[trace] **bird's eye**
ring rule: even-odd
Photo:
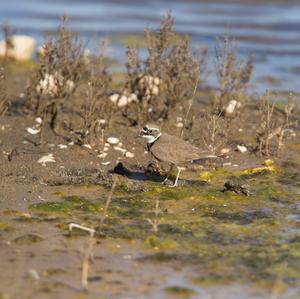
[[[145,126],[144,128],[143,126],[143,130],[146,131],[149,129]]]
[[[149,132],[150,134],[154,131],[150,129],[148,132]]]

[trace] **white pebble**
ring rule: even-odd
[[[242,153],[248,152],[247,151],[247,147],[242,145],[237,145],[237,150]]]
[[[43,121],[41,117],[37,117],[35,120],[38,124],[42,124]]]
[[[109,97],[110,101],[116,104],[118,100],[120,97],[120,95],[116,93],[117,94],[114,94]]]
[[[40,131],[40,129],[31,128],[27,128],[27,132],[32,135],[35,135],[39,133]]]
[[[224,148],[222,149],[221,149],[220,153],[222,154],[226,154],[230,152],[230,148]]]
[[[118,138],[114,137],[109,137],[108,139],[107,137],[107,142],[110,144],[115,145],[119,143],[120,141]]]
[[[102,162],[101,164],[105,166],[110,164],[112,162],[108,161],[106,162]]]
[[[60,144],[57,146],[61,149],[64,149],[68,147],[66,146],[68,145]]]
[[[100,154],[96,157],[102,158],[102,159],[106,157],[108,154],[106,153],[102,153]]]
[[[125,157],[130,158],[134,158],[134,153],[128,152],[126,152],[125,155]]]
[[[37,162],[40,163],[44,164],[43,165],[44,167],[45,163],[56,162],[54,158],[52,153],[50,153],[50,154],[42,156]]]
[[[117,146],[112,147],[115,149],[113,150],[119,151],[123,153],[126,153],[127,150]]]
[[[179,122],[175,125],[179,128],[181,128],[185,125],[181,122]]]
[[[83,146],[89,149],[92,149],[92,146],[89,144],[84,144]]]

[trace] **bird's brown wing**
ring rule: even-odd
[[[162,134],[162,135],[152,146],[150,150],[152,155],[160,161],[176,164],[198,159],[203,156],[202,151],[198,148],[183,140],[177,137],[166,134]]]

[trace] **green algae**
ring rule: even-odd
[[[151,182],[133,188],[125,182],[116,189],[100,234],[108,238],[140,240],[144,243],[144,256],[139,258],[139,262],[154,261],[160,263],[176,261],[184,263],[199,264],[206,273],[195,278],[193,283],[205,284],[239,280],[272,284],[280,277],[286,284],[293,284],[300,280],[299,263],[300,242],[296,234],[299,224],[294,218],[289,218],[289,215],[295,215],[295,204],[300,201],[297,186],[294,181],[288,186],[283,179],[290,180],[289,174],[298,175],[297,165],[290,165],[284,169],[265,169],[275,165],[270,163],[255,171],[237,170],[232,171],[220,169],[211,172],[209,183],[204,184],[200,183],[174,189]],[[104,190],[103,197],[92,200],[76,196],[66,197],[62,195],[60,201],[39,203],[31,206],[33,213],[46,213],[54,216],[58,213],[78,217],[79,223],[96,227],[104,207],[108,190]],[[246,196],[229,192],[222,192],[224,182],[232,178],[240,179],[248,184],[252,195]],[[152,228],[148,220],[155,218],[159,222],[157,234],[153,235]],[[159,200],[159,212],[155,213],[157,200]],[[60,226],[64,231],[68,228],[65,223]],[[286,270],[282,270],[281,264],[286,264]],[[57,218],[58,222],[63,221]]]
[[[164,289],[164,290],[167,294],[172,296],[176,296],[176,298],[189,298],[196,295],[197,293],[197,292],[190,288],[178,286],[171,286]]]

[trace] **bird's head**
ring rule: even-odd
[[[156,141],[161,135],[162,134],[159,128],[160,127],[158,127],[154,125],[145,125],[140,131],[139,136],[145,139],[146,139],[147,143],[150,144]]]

